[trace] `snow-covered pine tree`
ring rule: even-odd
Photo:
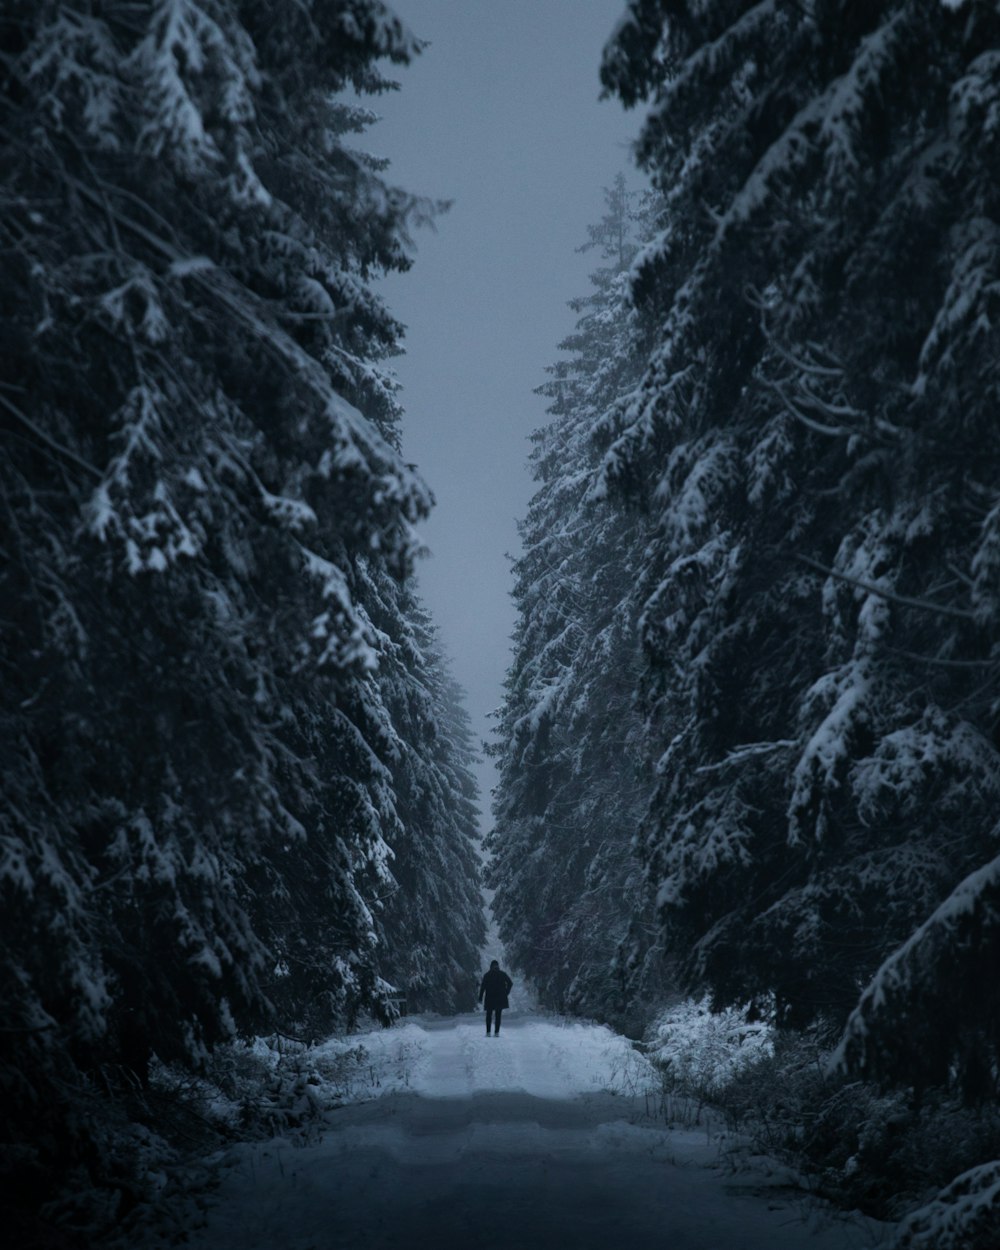
[[[857,1018],[880,1036],[912,1030],[913,1046],[887,1048],[884,1072],[904,1081],[915,1076],[913,1053],[924,1041],[947,1054],[937,1079],[961,1075],[970,1037],[995,1038],[999,985],[973,977],[995,921],[993,862],[999,829],[997,550],[1000,495],[998,276],[1000,272],[1000,170],[994,158],[1000,112],[1000,15],[992,3],[705,2],[633,0],[605,54],[604,83],[628,104],[651,99],[639,156],[668,201],[666,228],[639,268],[636,290],[658,307],[662,332],[641,385],[610,421],[606,479],[649,503],[659,529],[643,573],[647,703],[653,718],[681,719],[676,733],[650,740],[659,780],[645,828],[645,852],[667,944],[685,955],[689,977],[727,999],[775,998],[781,1018],[846,1017],[864,983],[927,916],[927,925],[887,968],[894,994],[865,996]],[[920,1014],[912,1005],[938,995],[953,977],[949,1015]],[[943,900],[957,887],[968,924]]]
[[[140,3],[11,0],[0,15],[0,210],[2,335],[0,497],[3,564],[0,856],[4,1097],[13,1118],[37,1135],[63,1114],[77,1073],[144,1072],[149,1055],[195,1062],[213,1042],[281,1008],[294,1016],[321,1003],[331,1023],[383,1001],[375,899],[393,883],[385,832],[399,828],[392,785],[397,736],[377,672],[388,627],[365,601],[372,568],[392,577],[407,569],[430,494],[398,454],[394,385],[380,363],[394,351],[400,329],[368,284],[374,274],[408,267],[408,227],[432,209],[385,184],[379,164],[350,145],[372,116],[339,93],[387,88],[377,62],[408,60],[417,44],[379,0],[284,0],[253,6],[230,0],[146,0]],[[392,603],[394,639],[408,630],[403,599]]]
[[[499,716],[495,753],[499,769],[488,872],[501,936],[513,963],[534,981],[544,1004],[561,1009],[620,1019],[623,1005],[620,950],[643,903],[642,876],[631,845],[649,788],[641,762],[640,721],[633,698],[638,673],[633,594],[645,535],[638,516],[622,516],[600,498],[594,482],[601,455],[594,434],[611,405],[636,383],[642,360],[643,318],[630,302],[628,271],[653,214],[652,199],[629,192],[621,175],[605,193],[606,211],[582,250],[597,249],[601,260],[588,295],[570,302],[579,319],[575,331],[559,347],[567,354],[538,392],[550,400],[551,422],[533,436],[532,464],[539,486],[520,529],[523,553],[515,564],[514,599],[518,609],[514,655]]]
[[[377,912],[384,937],[383,976],[404,997],[407,1011],[465,1012],[475,1008],[481,950],[485,939],[485,920],[477,850],[478,832],[477,786],[472,769],[475,757],[461,690],[450,677],[433,624],[410,586],[401,587],[376,567],[366,565],[365,600],[379,606],[372,620],[380,634],[379,684],[383,701],[392,720],[395,739],[389,766],[397,820],[385,837],[392,853],[392,883],[385,890]]]

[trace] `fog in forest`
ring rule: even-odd
[[[418,568],[418,581],[437,620],[466,697],[477,735],[486,739],[493,731],[488,715],[499,706],[514,624],[509,559],[520,547],[515,521],[523,515],[534,486],[527,468],[530,434],[545,422],[546,399],[535,394],[576,320],[568,301],[586,289],[592,258],[578,251],[603,206],[602,190],[624,173],[635,188],[647,182],[630,159],[639,119],[601,96],[598,66],[603,45],[621,14],[619,0],[507,0],[499,5],[463,0],[407,0],[395,10],[430,44],[411,66],[397,72],[402,89],[373,102],[381,119],[371,132],[371,148],[391,160],[390,177],[409,189],[451,204],[434,229],[416,232],[416,264],[408,274],[389,277],[382,288],[394,312],[405,323],[404,354],[395,364],[406,410],[403,446],[435,491],[436,507],[422,530],[431,554]],[[485,758],[476,769],[485,806],[495,782],[495,770]]]

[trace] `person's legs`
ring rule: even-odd
[[[495,1034],[499,1036],[502,1008],[497,1007],[495,1011]]]
[[[493,1016],[494,1013],[493,1008],[487,1006],[486,1011],[486,1034],[490,1035]]]

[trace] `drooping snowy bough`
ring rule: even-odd
[[[1000,1015],[982,1008],[983,997],[989,1000],[1000,959],[1000,856],[970,874],[885,963],[879,968],[850,1017],[833,1062],[845,1068],[883,1080],[904,1075],[919,1087],[948,1085],[957,1049],[966,1095],[972,1100],[988,1096],[994,1088],[996,1055],[1000,1052]],[[956,1038],[948,1022],[962,1023]]]

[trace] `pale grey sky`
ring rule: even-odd
[[[436,493],[437,507],[423,534],[432,554],[419,568],[420,585],[466,693],[475,734],[481,739],[491,732],[487,714],[500,704],[514,620],[509,560],[518,547],[516,526],[534,489],[527,466],[529,433],[546,422],[545,402],[533,393],[576,320],[565,302],[587,291],[595,256],[575,252],[603,211],[602,189],[624,170],[631,185],[640,185],[629,151],[641,117],[611,100],[600,102],[599,62],[604,43],[624,10],[624,0],[388,0],[414,33],[432,43],[413,66],[396,72],[402,91],[369,102],[384,119],[366,134],[366,147],[391,159],[389,180],[414,192],[455,201],[434,232],[420,232],[416,265],[408,274],[386,280],[382,289],[393,311],[407,326],[405,355],[394,366],[404,387],[404,449]],[[492,765],[485,760],[480,771],[484,826],[488,828]]]

